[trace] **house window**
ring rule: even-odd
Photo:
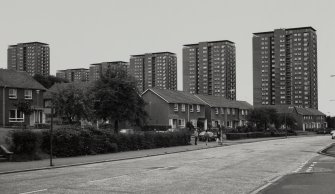
[[[241,110],[241,115],[244,115],[244,110]]]
[[[174,104],[174,111],[178,111],[178,104]]]
[[[227,114],[230,115],[230,110],[232,109],[228,108],[227,109]]]
[[[235,109],[233,107],[232,111],[232,115],[235,115]]]
[[[32,90],[26,90],[25,89],[24,94],[25,99],[32,99]]]
[[[248,115],[248,111],[246,109],[245,111],[245,115]]]
[[[182,104],[181,109],[182,112],[185,112],[185,104]]]
[[[219,108],[216,107],[215,110],[215,114],[219,114]]]
[[[12,99],[17,99],[17,89],[9,89],[9,98]]]
[[[23,112],[18,111],[15,109],[11,110],[9,110],[9,122],[24,122],[24,116]]]
[[[184,127],[185,125],[185,119],[179,119],[178,121],[178,125]]]
[[[193,106],[194,105],[190,105],[190,112],[193,112],[194,111]]]
[[[197,105],[197,112],[200,112],[200,105]]]
[[[221,114],[224,114],[224,108],[221,107],[220,110],[221,108]]]

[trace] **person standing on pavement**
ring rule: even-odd
[[[209,135],[206,129],[204,134],[206,145],[206,147],[208,142],[209,136]]]
[[[217,142],[220,142],[221,138],[221,136],[220,131],[217,131]]]
[[[195,129],[194,133],[195,145],[197,145],[198,138],[199,134],[197,129]]]

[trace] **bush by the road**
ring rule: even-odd
[[[87,155],[125,151],[145,149],[149,149],[182,145],[188,145],[190,141],[190,134],[183,132],[164,133],[146,132],[131,134],[115,134],[110,130],[98,130],[94,128],[88,128],[84,129],[76,128],[62,128],[54,131],[53,140],[53,155],[61,157],[65,157],[83,155]],[[42,145],[41,146],[43,151],[49,154],[49,147],[50,137],[49,130],[43,133]]]
[[[14,153],[13,158],[14,161],[18,161],[37,160],[41,158],[38,156],[38,152],[40,151],[39,147],[41,139],[41,133],[39,132],[35,132],[29,129],[16,129],[18,130],[14,130],[10,131],[6,140],[7,145],[9,146],[9,150],[10,150]]]
[[[40,135],[39,134],[28,129],[23,129],[25,130],[19,129],[17,130],[15,130],[11,131],[9,137],[10,135],[11,141],[9,142],[10,146],[10,149],[16,154],[34,154],[38,148],[38,140],[40,137]]]
[[[286,136],[286,132],[282,131],[274,131],[270,132],[257,132],[239,133],[227,133],[226,136],[228,140],[246,139],[247,138],[256,138],[273,137],[281,137]],[[297,134],[293,131],[288,131],[287,135],[292,136],[290,135],[295,135]]]

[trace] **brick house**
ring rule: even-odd
[[[166,90],[154,88],[150,88],[143,92],[141,96],[147,104],[145,108],[149,116],[148,125],[162,125],[169,126],[173,128],[182,128],[186,127],[186,122],[191,122],[196,127],[199,122],[203,122],[205,130],[207,127],[207,121],[205,117],[205,108],[206,104],[195,96],[189,93],[181,91],[171,90]]]
[[[294,106],[275,106],[275,107],[278,112],[279,113],[283,115],[289,115],[293,116],[297,123],[298,130],[307,131],[315,130],[316,129],[327,128],[326,115],[317,109],[309,108],[305,108]]]
[[[326,115],[320,111],[316,109],[310,108],[308,108],[294,107],[292,111],[293,111],[293,115],[297,122],[299,128],[304,131],[307,130],[307,131],[316,129],[327,128]]]
[[[33,126],[34,124],[41,123],[45,123],[45,117],[43,105],[43,94],[46,89],[38,82],[35,80],[25,72],[18,72],[13,70],[1,69],[0,70],[0,125],[3,126],[19,125],[23,123],[29,126]],[[28,117],[23,113],[18,111],[14,104],[20,101],[29,101],[34,112]]]
[[[198,94],[197,97],[207,105],[205,109],[205,115],[210,124],[213,128],[217,128],[220,126],[224,126],[230,128],[234,128],[238,126],[242,126],[246,125],[247,121],[247,116],[250,110],[253,109],[252,105],[244,101],[237,101],[229,100],[221,96],[203,95]]]

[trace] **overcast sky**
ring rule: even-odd
[[[182,89],[182,45],[204,41],[229,40],[236,43],[237,71],[237,98],[252,103],[252,33],[256,32],[269,31],[279,28],[287,28],[311,26],[317,30],[318,42],[319,109],[326,114],[335,115],[335,77],[330,77],[335,71],[334,57],[335,33],[335,0],[329,0],[238,0],[134,0],[54,0],[31,0],[27,1],[7,0],[0,0],[0,68],[7,68],[7,46],[23,42],[38,41],[50,44],[51,66],[51,74],[55,74],[56,70],[81,67],[88,68],[91,63],[120,60],[129,62],[129,56],[133,54],[167,51],[176,53],[178,58],[178,89]]]

